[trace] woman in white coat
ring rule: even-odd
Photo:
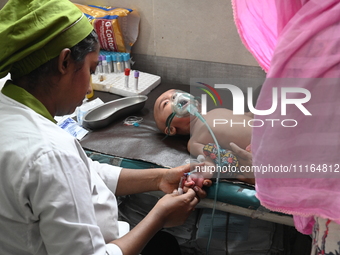
[[[26,1],[10,0],[0,12],[0,78],[10,73],[12,80],[7,81],[0,95],[0,114],[2,121],[0,129],[0,204],[0,254],[139,254],[154,234],[164,227],[174,226],[183,223],[205,192],[200,187],[188,188],[182,196],[172,190],[177,188],[181,176],[190,170],[188,165],[169,170],[157,169],[136,170],[124,169],[94,162],[88,158],[78,142],[55,124],[54,116],[72,113],[81,103],[86,94],[90,92],[90,74],[95,71],[98,62],[99,46],[97,38],[85,16],[68,0],[32,0]],[[117,212],[116,195],[124,195],[152,190],[161,190],[167,193],[141,222],[126,235],[118,239]]]

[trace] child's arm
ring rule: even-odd
[[[194,157],[198,157],[199,155],[203,155],[203,150],[204,144],[194,141],[192,138],[188,141],[187,148],[190,154]]]
[[[241,155],[235,154],[231,151],[220,148],[221,167],[224,167],[224,169],[229,169],[230,166],[234,170],[229,173],[225,173],[230,177],[227,178],[235,178],[241,181],[246,182],[251,184],[255,184],[255,180],[252,172],[245,172],[245,173],[238,171],[234,171],[236,169],[240,170],[240,166],[243,165],[244,161],[243,157]],[[216,144],[211,143],[204,145],[200,143],[189,141],[188,145],[188,149],[193,156],[200,155],[205,155],[205,166],[215,166],[219,163],[218,160],[218,152]],[[240,156],[241,163],[236,156]],[[241,149],[233,144],[235,146],[232,148],[237,148]]]

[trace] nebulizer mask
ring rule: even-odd
[[[199,112],[198,110],[199,106],[199,103],[197,99],[192,95],[186,92],[179,90],[175,90],[170,99],[171,109],[172,107],[172,112],[168,117],[166,121],[166,127],[168,127],[168,134],[166,135],[169,135],[171,123],[174,117],[180,117],[178,118],[187,117],[191,115],[198,117],[198,118],[205,124],[213,138],[217,146],[218,144],[215,137],[210,127],[206,122],[206,121],[203,117]]]
[[[169,116],[166,121],[166,127],[167,125],[169,131],[167,132],[170,132],[170,126],[172,121],[174,117],[180,117],[178,118],[186,117],[190,116],[190,114],[195,116],[200,115],[201,118],[203,118],[198,112],[199,103],[197,99],[192,95],[186,92],[179,90],[175,90],[170,99],[170,101],[172,112]]]
[[[186,92],[180,90],[176,90],[173,94],[170,100],[172,109],[176,114],[176,117],[186,117],[190,115],[190,111],[193,111],[190,109],[197,109],[199,105],[199,103],[196,98],[192,95]]]

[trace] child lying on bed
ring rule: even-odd
[[[169,125],[166,124],[168,118],[172,113],[171,99],[176,91],[172,89],[165,92],[160,96],[157,99],[154,106],[154,118],[157,126],[161,131],[170,136],[177,135],[191,135],[187,145],[188,150],[192,156],[196,157],[200,155],[205,155],[205,163],[209,166],[214,165],[218,162],[217,147],[208,129],[203,122],[194,116],[180,117],[174,117]],[[210,111],[205,115],[203,116],[215,135],[220,147],[220,152],[222,165],[227,166],[234,166],[238,167],[239,163],[235,156],[231,153],[232,147],[231,143],[237,144],[240,148],[245,149],[250,148],[251,136],[251,127],[247,126],[248,121],[252,119],[252,113],[247,113],[244,115],[233,115],[231,110],[223,108],[218,108]],[[248,176],[238,174],[234,177],[246,182],[254,183],[252,175]],[[224,124],[214,124],[214,120],[218,119],[222,119]],[[226,119],[229,123],[224,123]]]

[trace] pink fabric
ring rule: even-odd
[[[246,47],[253,55],[260,65],[266,72],[269,70],[270,64],[277,41],[278,36],[289,21],[307,0],[284,1],[280,0],[276,1],[274,0],[232,0],[235,23],[242,41]]]
[[[310,234],[314,223],[313,216],[331,219],[340,225],[340,173],[334,173],[335,166],[340,163],[340,35],[340,0],[233,0],[236,25],[246,46],[254,55],[260,64],[267,72],[267,78],[262,88],[256,109],[269,109],[272,104],[272,87],[279,87],[304,88],[311,92],[311,99],[303,105],[313,116],[306,116],[295,106],[287,106],[287,116],[282,116],[279,103],[276,111],[272,115],[254,117],[264,121],[268,119],[294,119],[298,123],[296,127],[287,127],[266,125],[253,129],[252,147],[253,157],[254,166],[269,165],[273,166],[288,165],[297,168],[301,165],[302,173],[276,174],[268,174],[256,173],[256,183],[257,195],[263,205],[270,209],[287,213],[293,214],[296,228],[302,233]],[[326,164],[326,173],[316,171],[307,173],[305,169],[314,170],[312,163],[316,166]]]

